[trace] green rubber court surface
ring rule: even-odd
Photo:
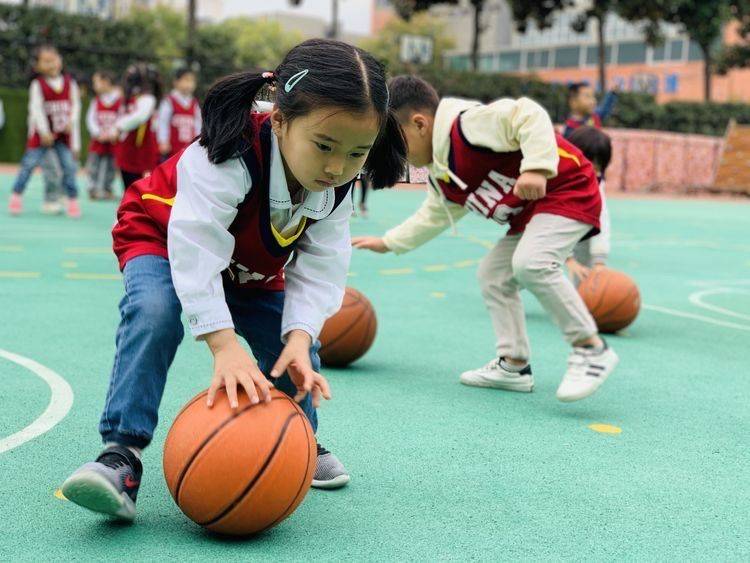
[[[349,487],[335,492],[311,491],[297,512],[273,530],[250,540],[230,541],[210,535],[183,517],[168,494],[161,468],[161,449],[171,420],[183,403],[210,383],[212,360],[205,344],[185,338],[170,374],[154,444],[144,452],[145,472],[134,526],[117,525],[92,515],[54,494],[67,475],[99,451],[97,424],[109,380],[122,286],[109,240],[115,204],[83,202],[84,218],[78,222],[39,214],[41,183],[37,177],[27,193],[25,215],[15,219],[0,211],[0,512],[3,518],[0,549],[1,560],[428,560],[748,560],[750,556],[750,407],[750,205],[736,202],[611,200],[614,233],[611,266],[630,273],[640,284],[644,306],[634,326],[609,341],[621,357],[620,366],[596,395],[579,403],[561,404],[553,396],[565,368],[567,347],[533,296],[525,295],[536,387],[531,395],[460,386],[458,373],[484,364],[493,357],[494,339],[474,275],[478,261],[501,233],[496,225],[469,217],[459,223],[459,236],[444,235],[408,256],[354,253],[349,284],[368,295],[378,313],[378,335],[370,353],[348,370],[326,370],[335,397],[320,410],[319,441],[339,456],[353,476]],[[374,194],[369,219],[353,218],[353,234],[379,234],[408,215],[424,197],[419,191]],[[2,194],[9,193],[11,177],[1,178]]]

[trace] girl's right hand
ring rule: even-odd
[[[383,238],[370,236],[352,237],[352,246],[356,248],[365,249],[380,253],[386,253],[391,250],[385,245]]]
[[[566,261],[566,265],[568,269],[570,275],[573,279],[577,279],[582,281],[586,279],[590,273],[590,269],[586,267],[577,261],[573,258],[568,258]]]
[[[272,385],[259,369],[254,361],[239,343],[232,329],[224,329],[205,336],[214,357],[214,373],[207,395],[207,407],[212,408],[217,391],[225,386],[231,408],[237,408],[238,404],[237,387],[239,383],[245,390],[252,404],[257,404],[261,399],[269,403],[271,399],[270,390]]]

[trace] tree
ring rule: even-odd
[[[732,68],[745,68],[750,66],[750,0],[734,0],[729,2],[729,9],[731,16],[737,22],[736,32],[739,37],[740,42],[731,45],[724,48],[717,60],[717,71],[723,74]]]
[[[377,36],[365,39],[359,45],[370,52],[385,64],[391,73],[396,74],[415,71],[409,64],[402,63],[400,59],[400,37],[405,34],[428,36],[433,39],[433,63],[424,67],[436,71],[442,69],[442,61],[444,52],[454,47],[454,42],[446,33],[444,23],[427,12],[419,12],[414,15],[409,22],[399,18],[395,18],[388,22]]]
[[[285,31],[278,22],[261,19],[251,19],[247,17],[235,17],[223,21],[221,25],[233,36],[237,50],[234,66],[244,69],[253,68],[274,69],[281,61],[286,53],[294,46],[302,41],[302,35],[297,32]]]

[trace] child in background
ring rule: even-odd
[[[38,75],[31,83],[29,93],[29,106],[27,150],[22,158],[18,175],[15,181],[8,208],[12,215],[19,215],[22,211],[22,197],[32,173],[43,161],[49,152],[55,152],[62,169],[63,183],[67,198],[66,212],[70,218],[79,218],[81,214],[76,183],[77,160],[80,150],[80,97],[77,84],[70,76],[62,72],[63,61],[57,49],[49,44],[37,48],[35,55],[35,69]]]
[[[92,85],[96,96],[91,100],[86,117],[86,122],[91,139],[89,147],[89,154],[86,166],[89,174],[89,197],[93,200],[103,199],[108,200],[115,199],[112,186],[116,170],[114,152],[117,135],[115,124],[117,120],[121,104],[121,98],[119,90],[115,86],[114,75],[108,71],[97,71],[92,78]]]
[[[578,82],[570,85],[568,89],[568,102],[570,113],[566,120],[562,136],[567,139],[574,130],[584,125],[601,128],[604,120],[611,114],[617,99],[616,91],[608,91],[605,96],[600,106],[596,105],[597,101],[594,89],[585,82]]]
[[[610,249],[610,219],[606,202],[605,183],[605,173],[611,159],[612,150],[610,137],[599,129],[589,126],[583,126],[572,132],[568,140],[580,149],[586,157],[592,163],[597,174],[602,202],[602,208],[600,218],[600,233],[580,242],[575,246],[573,255],[567,259],[566,264],[572,279],[577,287],[586,277],[592,268],[605,267]]]
[[[119,140],[115,149],[116,165],[120,169],[125,190],[135,181],[150,173],[158,165],[159,155],[154,122],[157,101],[161,96],[161,81],[159,73],[153,65],[142,63],[134,63],[127,68],[123,80],[123,98],[119,117],[115,124],[116,132]]]
[[[317,337],[326,318],[336,312],[342,302],[351,253],[349,224],[352,208],[349,191],[356,174],[364,168],[377,187],[393,184],[403,172],[406,146],[395,118],[389,112],[385,68],[371,55],[346,43],[329,40],[309,40],[293,48],[274,71],[236,73],[217,82],[206,96],[201,138],[126,189],[113,231],[114,249],[123,272],[125,289],[111,380],[99,428],[105,448],[95,461],[82,466],[62,484],[63,495],[77,505],[132,521],[142,472],[141,452],[152,440],[167,374],[184,332],[180,314],[184,308],[192,336],[205,341],[214,357],[214,371],[206,398],[209,409],[223,386],[231,408],[238,408],[238,386],[244,388],[252,404],[270,400],[270,384],[299,401],[314,430],[318,427],[316,409],[321,397],[330,398],[327,382],[318,372]],[[313,487],[338,489],[350,480],[339,459],[319,445]],[[250,111],[257,95],[267,85],[275,91],[275,106],[269,115]],[[247,340],[258,365],[239,343],[238,335]]]
[[[409,162],[416,167],[427,166],[430,174],[427,199],[416,213],[382,237],[356,237],[353,246],[380,252],[404,253],[423,245],[470,211],[511,228],[481,262],[478,273],[481,289],[497,338],[497,356],[483,367],[462,373],[459,380],[466,385],[530,392],[533,388],[529,346],[520,291],[523,287],[532,292],[563,332],[564,339],[572,346],[567,369],[557,390],[557,398],[565,403],[591,396],[618,364],[617,354],[599,337],[596,325],[575,287],[561,269],[577,242],[598,232],[601,200],[594,168],[577,148],[555,133],[548,113],[531,99],[500,99],[487,106],[475,101],[448,98],[441,101],[432,85],[414,76],[394,77],[390,85],[390,103],[407,138]]]
[[[188,69],[180,69],[175,74],[172,91],[162,101],[159,108],[157,138],[162,159],[166,159],[177,153],[192,142],[201,132],[201,113],[199,104],[193,95],[196,88],[196,75]]]

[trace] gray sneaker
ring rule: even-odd
[[[312,487],[320,489],[335,489],[343,487],[350,481],[350,477],[343,465],[334,454],[331,453],[319,444],[317,444],[317,464],[316,469],[312,483]]]
[[[131,521],[135,518],[136,511],[135,504],[142,474],[142,464],[136,455],[126,447],[112,446],[104,450],[94,462],[86,463],[74,472],[62,485],[62,493],[71,502],[95,512],[107,514],[122,520]]]

